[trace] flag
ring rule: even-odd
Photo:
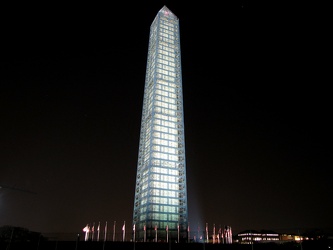
[[[157,226],[156,224],[154,229],[155,229],[156,232],[157,230]]]
[[[166,225],[166,231],[168,231],[168,225]]]
[[[86,227],[83,228],[83,232],[89,232],[89,225],[87,223]]]
[[[144,231],[146,231],[146,225],[144,225]]]
[[[133,231],[135,231],[135,223],[133,226]]]
[[[126,230],[125,229],[125,223],[122,227],[122,231]]]
[[[97,228],[97,231],[100,231],[100,221]]]

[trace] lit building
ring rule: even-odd
[[[247,230],[237,234],[236,238],[236,242],[243,244],[266,243],[264,242],[278,242],[280,239],[280,235],[277,233],[273,231],[265,230],[258,231],[254,230]]]
[[[187,240],[187,229],[188,221],[185,152],[184,122],[181,65],[180,37],[179,32],[179,20],[165,5],[157,14],[150,28],[150,32],[142,114],[135,192],[133,222],[137,241],[162,241],[175,240],[183,241]]]
[[[290,234],[281,234],[280,236],[280,240],[283,241],[292,241],[299,242],[305,240],[310,240],[308,239],[310,238],[306,237],[300,235]]]

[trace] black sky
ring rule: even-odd
[[[0,83],[1,136],[0,145],[0,185],[31,191],[36,194],[10,189],[0,189],[0,225],[15,225],[42,232],[79,232],[87,223],[112,221],[131,223],[145,72],[150,24],[164,4],[180,19],[188,190],[190,224],[203,223],[229,225],[236,231],[247,229],[270,229],[280,231],[293,231],[311,228],[332,228],[332,176],[328,173],[332,165],[331,98],[329,68],[325,62],[327,39],[321,29],[325,16],[319,19],[313,6],[243,1],[227,1],[217,5],[208,1],[198,4],[175,1],[146,1],[130,3],[73,5],[8,6],[3,20]]]

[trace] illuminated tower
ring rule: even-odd
[[[179,33],[179,20],[165,5],[157,14],[150,28],[150,32],[143,105],[136,181],[133,220],[135,225],[136,241],[155,241],[178,240],[183,241],[187,240],[187,227],[188,223],[187,204],[185,146],[183,105],[180,40]]]

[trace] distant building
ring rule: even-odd
[[[241,244],[248,244],[261,243],[274,242],[278,242],[280,239],[280,235],[277,233],[273,231],[267,230],[255,231],[257,230],[247,230],[237,234],[235,238],[236,242],[237,242]]]
[[[291,234],[281,234],[280,236],[280,240],[283,242],[290,241],[294,241],[298,242],[303,240],[307,240],[308,239],[299,235]]]

